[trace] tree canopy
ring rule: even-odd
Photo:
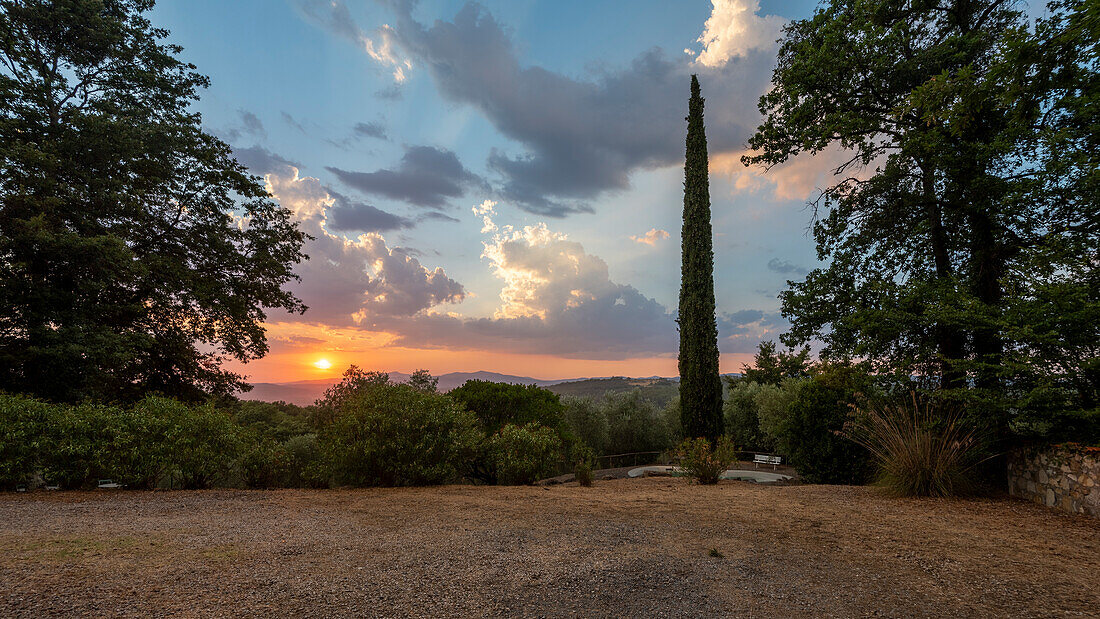
[[[770,91],[759,102],[766,119],[749,141],[755,152],[742,161],[771,167],[799,154],[836,149],[849,157],[815,201],[814,233],[820,258],[827,263],[782,293],[783,312],[792,322],[788,345],[821,339],[825,357],[868,359],[877,370],[939,377],[939,386],[1001,412],[1030,405],[1096,407],[1100,345],[1100,299],[1097,270],[1100,242],[1097,197],[1097,40],[1100,7],[1094,2],[1067,0],[1051,3],[1050,16],[1033,25],[1004,0],[831,0],[810,17],[787,25]]]
[[[243,387],[242,377],[220,367],[227,358],[246,361],[266,354],[265,307],[304,312],[304,305],[283,286],[296,277],[291,268],[305,257],[301,252],[304,237],[287,211],[271,200],[262,183],[235,160],[227,144],[201,130],[201,117],[188,109],[208,80],[178,58],[182,48],[165,42],[168,32],[152,26],[143,14],[154,6],[151,0],[0,0],[0,388],[58,400],[136,398],[148,390],[190,399],[230,393]]]

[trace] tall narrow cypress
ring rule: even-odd
[[[682,240],[682,273],[678,320],[680,335],[679,363],[681,418],[684,434],[688,438],[705,437],[714,442],[722,432],[722,391],[719,373],[719,357],[713,276],[713,253],[708,171],[708,156],[703,116],[704,102],[696,75],[692,75],[686,146]]]

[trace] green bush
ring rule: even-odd
[[[777,429],[779,450],[786,455],[803,480],[809,483],[844,484],[861,484],[866,482],[872,467],[867,450],[837,434],[843,429],[851,407],[859,402],[860,394],[866,394],[871,387],[870,377],[859,368],[833,366],[821,370],[810,379],[800,384]]]
[[[167,398],[149,397],[127,408],[88,403],[77,405],[51,404],[20,396],[2,395],[0,399],[0,431],[6,438],[0,445],[0,482],[8,486],[27,482],[39,474],[45,482],[67,488],[94,487],[98,478],[109,478],[134,488],[152,488],[167,480],[174,480],[184,487],[206,487],[224,475],[237,455],[239,443],[238,428],[226,415],[210,406],[192,407]]]
[[[532,422],[522,426],[507,424],[489,439],[489,450],[490,458],[498,484],[515,485],[529,484],[554,474],[563,454],[563,444],[559,436],[553,429]]]
[[[448,395],[474,414],[485,438],[474,457],[470,460],[468,471],[472,478],[485,483],[494,484],[499,482],[490,440],[506,425],[523,426],[529,424],[550,428],[555,432],[567,453],[572,451],[577,439],[566,421],[565,408],[556,394],[540,387],[525,385],[497,383],[478,380],[469,380],[461,386],[450,391]]]
[[[306,487],[319,488],[328,486],[331,473],[325,464],[320,442],[316,434],[304,434],[288,439],[283,446],[287,460],[285,485],[289,487]]]
[[[608,441],[605,448],[607,453],[614,454],[653,451],[663,451],[672,447],[677,437],[672,434],[666,418],[654,403],[644,398],[639,391],[606,394],[599,404],[600,408],[607,420],[608,430]]]
[[[725,423],[727,435],[737,444],[750,451],[772,452],[775,448],[775,439],[762,429],[760,415],[761,402],[765,399],[765,391],[770,396],[772,392],[780,391],[779,387],[761,383],[742,380],[726,380],[729,385],[729,397],[724,404]]]
[[[320,434],[321,445],[335,482],[342,485],[367,486],[400,486],[441,484],[457,481],[474,453],[481,438],[475,418],[449,397],[416,389],[410,386],[379,381],[361,386],[354,391],[343,395],[334,411],[335,419]]]
[[[253,437],[238,462],[238,467],[242,483],[249,488],[271,488],[283,486],[287,477],[289,464],[287,454],[283,445],[269,438],[259,438]]]
[[[567,396],[561,399],[564,409],[564,415],[567,423],[574,436],[582,443],[593,451],[600,454],[607,453],[605,449],[608,442],[608,425],[606,415],[595,400],[589,397]]]
[[[674,452],[674,458],[682,469],[691,477],[701,484],[716,484],[719,480],[720,475],[737,459],[737,451],[735,445],[725,436],[718,438],[712,449],[711,443],[705,438],[690,438],[683,441]]]
[[[574,452],[574,475],[576,480],[581,486],[586,487],[592,486],[594,478],[593,471],[595,463],[595,453],[589,448],[583,446]]]
[[[524,425],[532,423],[551,428],[563,435],[568,432],[565,420],[565,410],[558,396],[546,389],[531,385],[508,384],[477,380],[470,380],[447,394],[474,414],[487,436],[493,435],[506,425]]]
[[[49,454],[54,451],[54,442],[59,436],[52,430],[57,422],[56,407],[28,397],[0,393],[0,488],[13,489],[17,486],[30,484],[35,473],[41,471]]]

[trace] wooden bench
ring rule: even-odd
[[[753,461],[758,469],[760,464],[769,464],[773,466],[773,471],[778,465],[782,464],[782,456],[774,456],[762,454],[756,454]]]

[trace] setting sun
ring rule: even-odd
[[[313,365],[318,368],[323,370],[331,368],[331,364],[327,359],[323,359],[323,358],[316,361]]]

